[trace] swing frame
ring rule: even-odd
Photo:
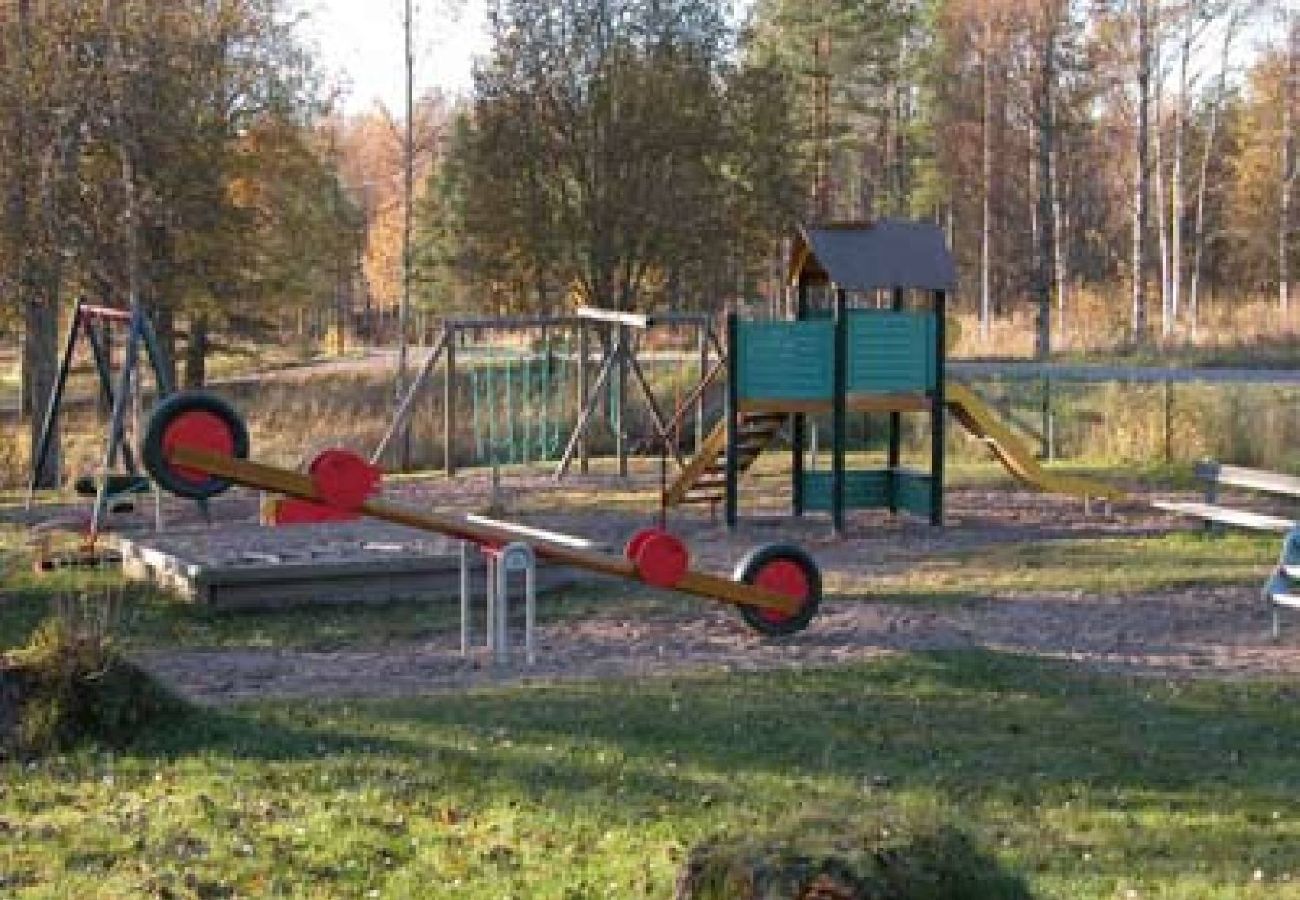
[[[41,475],[49,463],[55,432],[64,401],[67,384],[80,339],[84,337],[92,352],[101,399],[110,410],[109,426],[89,529],[92,542],[101,529],[110,498],[110,478],[120,455],[129,475],[140,476],[140,467],[128,443],[124,439],[127,409],[135,390],[139,388],[139,357],[142,346],[149,362],[159,401],[174,392],[153,326],[138,297],[132,296],[128,308],[88,303],[82,298],[75,299],[55,382],[48,398],[35,452],[32,459],[25,507],[31,509]],[[113,338],[111,328],[114,323],[126,323],[127,337],[120,371],[113,373]]]

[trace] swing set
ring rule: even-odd
[[[608,426],[620,475],[627,476],[629,455],[652,444],[679,466],[684,463],[679,440],[687,417],[694,414],[696,442],[704,440],[705,391],[724,368],[724,354],[708,314],[683,312],[639,314],[584,307],[569,315],[489,318],[447,318],[414,379],[406,385],[389,427],[369,458],[374,464],[387,460],[398,470],[404,467],[401,435],[408,434],[414,401],[429,387],[436,370],[441,373],[443,471],[453,477],[461,461],[470,455],[464,446],[460,405],[468,388],[474,461],[480,466],[555,461],[555,478],[563,478],[575,462],[586,473],[594,426],[603,420]],[[693,337],[699,364],[685,363],[688,370],[698,368],[698,384],[666,414],[645,372],[644,338],[652,329],[686,328]],[[633,443],[630,395],[636,393],[654,433],[649,439]],[[531,349],[518,349],[519,337],[531,338]]]
[[[92,304],[80,299],[75,301],[55,383],[49,395],[32,463],[25,506],[30,509],[43,472],[48,468],[54,449],[54,437],[80,340],[84,337],[92,355],[100,400],[109,411],[109,429],[99,472],[79,477],[74,484],[77,494],[95,498],[87,530],[87,541],[92,547],[109,511],[128,507],[130,496],[149,492],[152,483],[143,473],[126,437],[129,410],[138,409],[140,388],[139,361],[142,347],[150,365],[158,400],[173,392],[152,324],[139,300],[134,297],[128,309]],[[116,338],[115,329],[125,328],[125,341],[120,369],[113,372]],[[124,471],[118,471],[119,458]]]

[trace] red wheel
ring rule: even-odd
[[[350,450],[330,449],[317,453],[307,468],[320,501],[338,509],[355,510],[362,506],[377,490],[382,476],[381,470]]]
[[[206,410],[195,409],[183,412],[166,424],[162,436],[163,453],[169,459],[178,447],[202,450],[225,456],[233,455],[235,447],[235,438],[224,419]],[[171,468],[178,478],[194,484],[200,484],[209,477],[209,473],[199,469],[173,463]]]
[[[767,636],[782,636],[796,633],[807,628],[817,613],[821,596],[821,578],[816,564],[808,554],[800,548],[789,545],[768,545],[754,550],[741,561],[733,576],[735,580],[802,601],[795,611],[788,613],[768,607],[740,606],[741,615],[751,628]]]
[[[637,544],[634,560],[639,578],[643,581],[657,587],[674,588],[689,569],[689,552],[680,538],[663,531],[655,530],[651,533],[637,536],[642,538]]]
[[[662,530],[654,527],[648,527],[639,530],[629,539],[624,549],[625,558],[631,561],[635,562],[642,546],[651,538],[658,534],[664,533]]]
[[[177,495],[192,498],[207,498],[221,493],[231,487],[228,481],[197,469],[172,463],[171,456],[180,446],[238,458],[247,458],[249,450],[248,434],[242,419],[225,401],[204,392],[190,391],[175,394],[159,403],[151,414],[142,443],[140,455],[147,471],[161,487]]]

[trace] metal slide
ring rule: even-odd
[[[1015,478],[1040,491],[1116,501],[1124,499],[1128,496],[1123,490],[1099,481],[1051,472],[1042,467],[1022,441],[1001,421],[993,410],[973,391],[961,383],[949,380],[945,385],[946,405],[954,417],[973,435],[985,443],[993,454]]]

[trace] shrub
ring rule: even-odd
[[[0,757],[11,755],[30,757],[61,751],[87,742],[116,749],[129,745],[143,729],[185,716],[189,706],[143,670],[121,657],[112,646],[108,633],[114,604],[109,597],[95,599],[57,600],[55,612],[35,631],[27,646],[0,657]]]
[[[679,875],[675,900],[1028,900],[1031,896],[1022,878],[1004,871],[992,857],[979,851],[966,834],[950,825],[929,823],[906,824],[875,817],[874,822],[808,821],[778,835],[708,841],[692,850]]]

